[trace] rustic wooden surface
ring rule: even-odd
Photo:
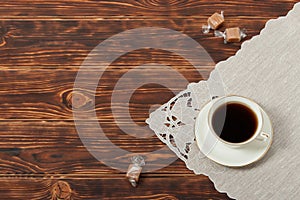
[[[138,188],[132,188],[124,178],[125,174],[106,166],[91,156],[80,141],[73,122],[71,97],[73,85],[78,68],[90,51],[102,41],[113,35],[128,29],[148,26],[170,28],[186,34],[202,44],[216,63],[233,55],[240,47],[240,43],[224,45],[221,39],[212,37],[212,33],[204,36],[201,32],[201,27],[209,16],[216,11],[224,10],[226,17],[226,27],[239,26],[248,29],[248,39],[258,34],[267,20],[286,14],[297,1],[293,0],[253,1],[249,0],[229,1],[169,0],[165,1],[153,0],[125,0],[103,1],[79,0],[56,1],[22,0],[3,0],[0,5],[0,168],[0,199],[54,199],[58,197],[66,199],[228,199],[226,194],[217,192],[207,177],[195,175],[187,169],[182,161],[178,160],[166,167],[157,171],[143,174]],[[109,105],[113,88],[120,77],[135,66],[151,62],[159,63],[171,66],[193,83],[207,78],[215,63],[204,62],[200,74],[186,61],[178,55],[158,49],[135,50],[117,59],[105,72],[97,91],[95,103],[98,117],[107,136],[115,144],[124,149],[134,152],[150,152],[164,146],[155,136],[146,139],[134,138],[123,133],[115,122]],[[130,114],[134,121],[141,126],[145,126],[145,120],[148,116],[151,105],[164,103],[174,95],[170,90],[156,84],[148,84],[137,89],[130,101]],[[155,70],[149,74],[155,76],[164,73],[164,69]],[[102,149],[108,149],[104,141],[98,141]],[[81,91],[83,96],[90,98],[88,91]],[[185,88],[185,85],[178,85],[177,92]],[[120,104],[120,116],[126,107]],[[170,81],[178,81],[173,77],[165,76]],[[132,127],[124,119],[123,126]],[[127,80],[130,85],[133,80]]]

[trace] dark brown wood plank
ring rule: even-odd
[[[99,44],[106,39],[125,30],[143,27],[158,27],[167,28],[179,31],[187,35],[196,40],[199,44],[203,46],[215,62],[209,62],[203,56],[203,65],[212,66],[216,63],[226,59],[235,54],[240,47],[241,43],[228,44],[224,44],[222,39],[214,37],[212,32],[206,35],[201,32],[201,27],[206,21],[206,17],[202,17],[198,19],[193,18],[189,19],[168,19],[146,20],[96,20],[86,21],[82,20],[74,21],[45,21],[41,20],[25,21],[2,21],[0,24],[0,36],[1,40],[0,51],[0,65],[2,69],[15,69],[24,68],[28,69],[35,68],[62,68],[79,67],[84,60],[93,49]],[[147,61],[155,62],[163,60],[170,63],[178,63],[179,57],[162,50],[146,50],[138,50],[129,53],[125,56],[118,59],[117,66],[123,66],[134,65],[139,63],[143,64]],[[258,34],[263,27],[266,21],[272,18],[272,16],[264,17],[261,15],[256,17],[239,17],[241,16],[228,17],[224,27],[230,27],[239,26],[247,29],[248,39]]]
[[[262,15],[266,17],[272,17],[285,14],[286,11],[291,9],[293,4],[298,1],[292,0],[281,0],[273,1],[269,0],[265,1],[246,0],[236,1],[211,1],[207,0],[203,1],[193,0],[182,0],[178,1],[172,0],[163,1],[143,0],[118,0],[108,1],[104,0],[100,1],[82,0],[69,0],[65,1],[61,0],[55,1],[50,0],[46,1],[32,0],[34,1],[24,0],[14,0],[10,1],[6,0],[1,2],[0,11],[1,18],[8,18],[6,19],[16,18],[20,19],[25,18],[35,18],[42,17],[47,19],[60,18],[74,18],[78,17],[83,18],[89,17],[96,18],[107,18],[116,17],[120,18],[133,17],[148,17],[155,18],[159,16],[175,17],[182,16],[198,16],[211,14],[218,10],[224,10],[228,16],[255,16]]]
[[[15,174],[32,174],[36,175],[51,174],[65,174],[71,176],[91,174],[120,173],[115,170],[105,166],[90,155],[82,144],[76,132],[69,100],[77,70],[44,70],[7,70],[1,71],[0,94],[1,103],[0,110],[2,121],[1,130],[0,155],[2,159],[0,166],[2,175]],[[116,82],[129,68],[121,70],[114,68],[107,71],[101,80],[96,97],[96,105],[101,125],[107,136],[116,145],[131,152],[150,152],[165,147],[155,136],[145,139],[137,139],[124,133],[117,125],[110,109],[110,96]],[[136,124],[145,126],[145,120],[148,116],[150,106],[154,104],[160,104],[165,102],[175,94],[160,85],[151,85],[138,88],[132,98],[130,108],[132,117]],[[184,75],[188,81],[197,81],[202,78],[207,78],[210,69],[202,69],[202,77],[193,67],[185,67],[175,66],[176,70]],[[182,162],[178,161],[173,164],[156,172],[160,174],[192,174],[186,168]],[[128,118],[123,118],[122,125],[136,133],[141,130],[126,122]],[[101,151],[109,151],[105,139],[96,142]],[[166,70],[160,70],[147,73],[152,77],[156,77],[165,72],[168,74]],[[174,156],[170,151],[155,158],[158,162],[162,157],[167,158]],[[117,102],[112,106],[118,106],[122,109],[117,114],[122,115],[127,107]],[[163,78],[176,83],[176,77],[167,76]],[[175,90],[179,92],[186,86],[179,85]],[[124,81],[130,86],[134,81],[129,79]],[[83,95],[90,97],[90,93],[83,91]],[[153,134],[151,130],[147,129],[149,135]],[[65,119],[69,121],[62,121],[57,119]]]
[[[1,101],[0,108],[0,119],[64,119],[73,120],[72,109],[70,105],[73,86],[76,76],[78,70],[52,70],[6,70],[0,71],[0,97]],[[187,85],[175,85],[181,82],[175,77],[170,75],[169,69],[158,69],[148,70],[147,75],[153,78],[152,83],[157,83],[159,84],[141,85],[131,98],[129,108],[133,119],[137,122],[144,122],[148,116],[150,107],[155,104],[162,104],[166,102],[175,95],[171,90],[160,85],[160,79],[174,84],[173,92],[178,92],[185,88]],[[99,118],[104,122],[114,123],[114,119],[112,115],[111,106],[119,107],[117,114],[122,115],[128,107],[118,99],[111,103],[112,91],[126,94],[126,90],[122,91],[114,90],[115,85],[118,81],[130,68],[123,69],[110,69],[105,72],[100,80],[96,94],[95,101],[95,107]],[[183,68],[180,66],[173,66],[178,73],[183,75],[190,82],[196,82],[207,78],[212,68],[205,68],[197,70],[191,66]],[[122,78],[125,87],[130,87],[136,82],[133,78]],[[91,101],[93,101],[93,93],[81,90],[78,92]],[[93,77],[89,76],[90,72],[86,72],[87,81],[97,81],[97,77]],[[87,107],[86,111],[92,111],[93,107]]]
[[[60,70],[45,69],[41,70],[7,70],[1,71],[0,94],[1,103],[0,110],[2,120],[0,152],[2,160],[1,165],[1,175],[26,174],[38,176],[49,174],[64,174],[71,177],[80,175],[116,173],[120,173],[104,165],[91,156],[82,144],[75,129],[69,98],[77,70]],[[155,136],[145,139],[137,139],[124,133],[116,124],[110,109],[110,97],[116,81],[131,68],[120,70],[113,68],[108,70],[102,78],[97,92],[96,105],[101,125],[107,136],[114,144],[126,150],[134,152],[150,152],[165,147]],[[175,94],[160,85],[150,85],[146,87],[138,88],[132,98],[130,108],[132,117],[136,124],[145,126],[145,120],[148,116],[150,106],[154,104],[160,104],[165,102]],[[201,75],[192,67],[174,66],[176,70],[184,75],[188,81],[197,81],[208,76],[209,72],[212,68],[203,68]],[[173,164],[154,173],[163,174],[192,174],[186,168],[182,162],[178,161]],[[134,133],[140,130],[128,123],[125,118],[120,122]],[[101,151],[110,150],[105,140],[96,142]],[[156,77],[165,72],[168,74],[165,69],[147,72],[152,77]],[[168,158],[174,155],[170,151],[163,155],[159,155],[154,159]],[[176,77],[167,76],[163,78],[176,83]],[[122,109],[118,114],[122,115],[126,107],[115,102]],[[179,84],[175,91],[181,91],[185,86]],[[88,97],[92,95],[83,90],[82,94]],[[129,79],[126,81],[129,87],[134,81]],[[57,119],[65,119],[69,121],[62,121]],[[147,129],[148,133],[152,134],[151,130]],[[129,164],[123,161],[124,166]]]
[[[212,183],[208,182],[208,178],[204,176],[197,176],[195,175],[191,177],[141,177],[141,184],[136,188],[132,188],[124,178],[118,178],[110,177],[98,179],[98,178],[89,179],[85,178],[79,179],[63,179],[59,180],[53,179],[47,179],[45,180],[33,178],[26,179],[22,178],[6,179],[4,178],[0,179],[0,194],[2,199],[18,200],[21,199],[31,199],[35,200],[40,199],[50,199],[59,193],[54,191],[55,184],[59,183],[61,187],[57,189],[64,192],[65,198],[71,194],[73,200],[82,199],[102,199],[106,200],[133,199],[150,199],[157,200],[170,199],[174,200],[191,199],[214,199],[219,200],[230,199],[223,193],[218,193],[215,189]]]
[[[1,70],[0,95],[1,103],[0,108],[2,128],[0,129],[1,135],[0,152],[2,160],[0,164],[2,176],[17,174],[40,176],[48,174],[71,176],[116,173],[120,173],[104,165],[91,156],[82,144],[75,129],[70,102],[70,96],[77,71],[76,69],[52,70],[54,69],[30,70]],[[114,66],[106,71],[102,77],[96,96],[96,106],[101,125],[107,136],[115,145],[128,151],[141,153],[154,151],[165,146],[155,136],[145,139],[138,139],[128,135],[121,130],[116,123],[110,109],[110,97],[115,84],[123,74],[131,68],[119,69]],[[135,123],[141,126],[145,126],[145,120],[148,116],[150,106],[154,104],[162,104],[174,95],[171,91],[159,85],[149,85],[137,89],[131,99],[130,114]],[[209,71],[213,68],[205,68],[200,70],[201,74],[192,67],[186,65],[185,67],[179,66],[172,66],[189,81],[197,81],[208,77]],[[175,163],[151,174],[192,174],[186,168],[183,162],[177,161]],[[166,73],[163,78],[171,82],[178,83],[176,77],[168,76],[168,70],[162,69],[154,69],[147,72],[155,81],[161,74]],[[141,130],[127,122],[127,117],[121,120],[122,126],[136,133]],[[101,140],[96,142],[102,152],[111,150],[107,145],[105,140]],[[175,155],[169,151],[154,158],[159,164],[161,159]],[[116,101],[112,106],[119,106],[120,110],[117,114],[122,116],[127,107]],[[183,89],[185,85],[177,85],[174,89],[178,92]],[[90,98],[92,94],[82,90],[82,95]],[[130,86],[135,80],[125,79],[126,84]],[[121,160],[121,164],[128,165],[128,161]],[[152,131],[147,129],[149,135],[152,135]],[[62,122],[59,118],[67,120]]]
[[[61,175],[69,177],[92,176],[104,176],[110,174],[120,174],[120,172],[105,165],[92,156],[83,145],[79,137],[75,128],[74,122],[70,121],[14,121],[0,121],[1,130],[0,141],[0,155],[1,159],[0,166],[0,177],[11,176],[15,174],[22,176],[59,176]],[[149,153],[166,146],[155,136],[147,138],[135,138],[126,134],[115,125],[106,123],[102,124],[103,130],[110,141],[118,147],[130,152],[139,153]],[[184,175],[193,174],[185,166],[183,162],[177,160],[172,164],[148,175],[153,176],[156,174],[167,175],[186,174]],[[104,152],[114,150],[108,145],[107,138],[100,139],[93,142],[100,151]],[[153,158],[158,166],[166,159],[174,155],[171,151],[167,151]],[[112,157],[111,160],[117,160],[120,165],[128,166],[130,161],[117,157]],[[122,124],[130,128],[132,124]],[[89,130],[96,129],[90,125]],[[148,133],[151,134],[150,128]]]

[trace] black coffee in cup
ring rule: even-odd
[[[258,124],[258,120],[255,113],[249,108],[243,104],[237,103],[231,102],[233,103],[228,103],[221,106],[214,112],[212,119],[212,125],[215,132],[219,137],[225,141],[232,143],[239,143],[244,142],[251,138],[255,134]]]

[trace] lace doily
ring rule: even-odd
[[[184,161],[187,167],[195,173],[208,175],[220,192],[226,192],[231,198],[250,199],[297,199],[300,195],[300,182],[298,178],[300,161],[300,123],[298,119],[300,114],[300,70],[299,66],[300,60],[300,3],[297,3],[287,16],[272,20],[267,23],[261,34],[243,43],[241,50],[234,56],[218,64],[208,80],[189,84],[186,90],[182,91],[168,102],[152,113],[146,121],[159,139],[167,145],[180,159]],[[273,145],[267,155],[260,161],[247,167],[239,168],[227,168],[212,162],[202,154],[196,144],[194,132],[195,119],[203,106],[214,97],[228,94],[235,94],[249,97],[257,102],[265,108],[273,123],[275,134]]]
[[[195,120],[203,105],[212,99],[225,94],[225,92],[221,81],[216,70],[214,70],[210,76],[210,80],[197,83],[193,83],[189,84],[187,89],[179,93],[168,102],[152,113],[150,114],[150,118],[146,121],[155,132],[159,139],[165,143],[181,159],[186,163],[191,157],[191,149],[196,147],[194,130]],[[198,159],[205,159],[204,161],[211,163],[205,167],[208,168],[213,168],[215,173],[223,172],[225,169],[214,163],[207,160],[205,155],[198,151]]]

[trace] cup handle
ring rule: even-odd
[[[263,132],[261,132],[256,138],[257,140],[265,142],[269,140],[270,138],[270,134]]]

